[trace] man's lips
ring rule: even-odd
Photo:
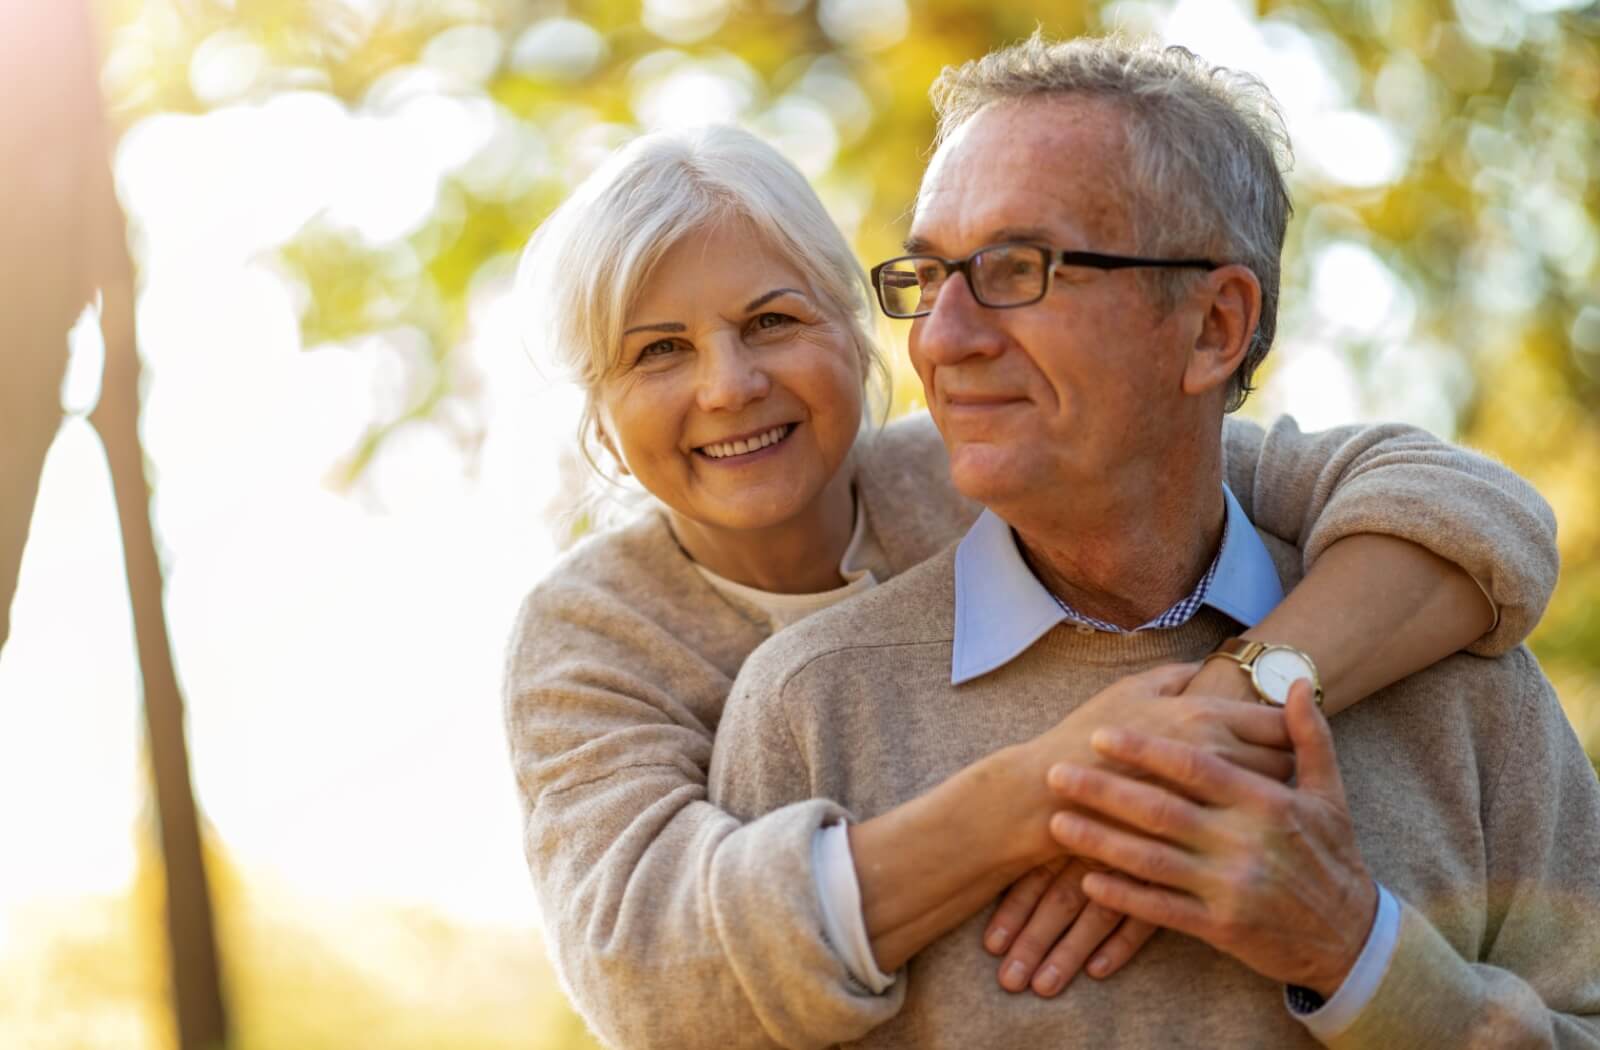
[[[1024,396],[1008,394],[946,393],[941,395],[941,401],[948,409],[978,411],[991,410],[1024,404],[1027,400]]]

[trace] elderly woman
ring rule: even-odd
[[[508,660],[504,714],[525,816],[525,845],[557,969],[576,1005],[605,1041],[621,1046],[823,1045],[857,1037],[893,1013],[892,972],[923,946],[994,900],[971,875],[983,868],[975,843],[991,840],[984,759],[898,809],[846,828],[850,815],[827,799],[811,799],[743,824],[705,802],[706,776],[719,714],[743,660],[775,630],[881,583],[959,538],[977,511],[951,488],[943,446],[925,415],[869,426],[872,380],[886,373],[869,334],[871,292],[849,248],[798,171],[751,135],[725,128],[638,138],[589,178],[537,233],[523,269],[544,326],[538,333],[587,391],[582,440],[612,473],[631,476],[654,500],[628,523],[585,540],[532,591],[516,625]],[[1537,494],[1505,469],[1406,427],[1384,426],[1303,435],[1287,420],[1267,430],[1231,419],[1225,430],[1227,484],[1257,526],[1300,548],[1309,570],[1302,584],[1245,636],[1293,645],[1316,659],[1330,713],[1463,647],[1498,654],[1517,644],[1536,620],[1555,580],[1554,521]],[[996,911],[985,936],[1006,988],[1055,995],[1080,968],[1102,979],[1135,952],[1149,930],[1083,906],[1066,860],[1022,877]],[[1172,728],[1240,763],[1285,776],[1289,770],[1265,708],[1240,702],[1242,676],[1213,664],[1187,682],[1207,717]],[[1455,520],[1446,550],[1427,525],[1438,515]],[[1531,565],[1498,562],[1500,551],[1538,551]],[[783,955],[787,984],[768,978],[767,960]],[[1112,688],[1155,690],[1148,678]]]

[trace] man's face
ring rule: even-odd
[[[1034,305],[996,310],[976,303],[963,277],[949,278],[929,315],[914,322],[908,347],[932,413],[950,451],[953,477],[961,492],[1001,512],[1040,500],[1057,500],[1080,485],[1115,482],[1118,468],[1136,457],[1160,456],[1179,431],[1178,417],[1189,409],[1181,389],[1187,346],[1193,345],[1197,317],[1181,308],[1166,316],[1153,305],[1134,272],[1057,267],[1049,295]],[[1120,189],[1126,167],[1121,112],[1107,103],[1086,99],[1050,99],[992,105],[962,126],[939,150],[927,172],[912,223],[910,250],[956,259],[998,241],[1024,241],[1100,253],[1138,254],[1129,202]]]

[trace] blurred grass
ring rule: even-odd
[[[419,910],[314,900],[240,872],[214,848],[207,859],[215,884],[224,973],[235,1038],[228,1050],[595,1050],[599,1045],[567,1005],[533,931],[466,926]],[[0,1046],[8,1050],[168,1050],[176,1045],[167,998],[159,861],[153,849],[144,849],[135,883],[125,895],[38,903],[11,919],[0,962]]]

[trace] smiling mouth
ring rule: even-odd
[[[771,446],[787,438],[798,424],[790,423],[777,426],[748,438],[714,443],[698,447],[695,451],[712,459],[720,460],[750,454]]]

